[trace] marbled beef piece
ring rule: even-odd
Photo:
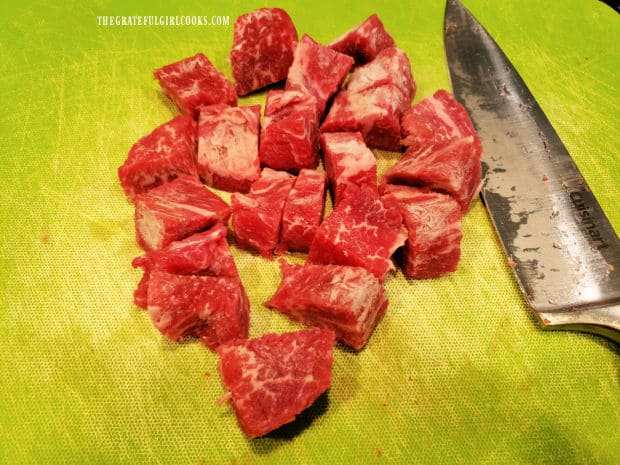
[[[239,246],[258,251],[261,256],[269,259],[273,258],[273,252],[279,240],[283,210],[287,198],[295,180],[295,176],[285,172],[264,168],[259,179],[253,184],[250,191],[247,195],[239,193],[233,193],[231,197],[232,211],[232,225],[235,238]]]
[[[289,70],[286,83],[286,90],[305,89],[317,99],[317,105],[320,115],[323,115],[328,101],[340,88],[341,84],[354,64],[354,58],[338,52],[318,43],[304,33],[296,48],[293,62]]]
[[[462,236],[461,223],[461,209],[458,203],[449,195],[413,187],[387,184],[382,187],[384,201],[393,202],[398,206],[403,216],[404,223],[408,231],[408,237],[404,247],[397,252],[397,260],[406,276],[420,279],[440,277],[451,272],[456,271],[460,256],[460,244]]]
[[[284,10],[277,8],[260,8],[240,16],[235,20],[233,44],[230,53],[230,61],[238,95],[245,95],[253,91],[285,79],[293,59],[298,37],[296,29],[290,17]]]
[[[361,132],[368,147],[396,151],[400,150],[401,129],[400,120],[403,113],[409,108],[416,88],[408,58],[403,51],[395,47],[391,47],[381,51],[374,60],[355,69],[351,74],[346,88],[337,95],[321,127],[321,132]]]
[[[200,106],[221,103],[233,106],[237,104],[237,95],[232,84],[209,60],[204,54],[200,53],[193,56],[165,66],[154,71],[154,76],[159,82],[162,89],[175,104],[181,113],[197,118]]]
[[[390,85],[379,85],[381,86],[368,88],[358,92],[341,91],[334,100],[333,104],[320,129],[322,133],[339,132],[360,132],[367,146],[371,148],[396,151],[400,150],[400,125],[401,107],[403,106],[402,93]]]
[[[401,122],[402,145],[419,148],[469,136],[478,137],[466,109],[446,90],[441,89],[413,106],[402,115]]]
[[[231,207],[223,200],[201,183],[197,177],[182,175],[171,181],[161,185],[135,197],[135,224],[137,243],[147,251],[155,250],[166,246],[172,242],[183,239],[195,233],[203,230],[218,222],[226,222],[231,214]]]
[[[215,188],[228,191],[248,192],[252,183],[259,178],[261,170],[258,150],[259,140],[260,112],[260,105],[233,107],[221,104],[201,107],[198,128],[197,170],[200,176],[206,184]]]
[[[220,345],[218,351],[220,358],[218,367],[222,381],[227,391],[226,398],[234,410],[239,424],[248,437],[257,437],[262,436],[293,420],[331,386],[332,375],[334,334],[330,329],[311,328],[311,329],[280,334],[266,334],[259,338],[233,341]]]
[[[365,185],[376,188],[377,184],[377,166],[376,159],[371,150],[367,147],[361,134],[357,132],[339,132],[335,133],[323,133],[320,137],[324,155],[324,162],[331,189],[334,207],[338,204],[343,197],[348,186],[354,185],[358,186]]]
[[[260,148],[259,153],[262,164],[270,168],[297,172],[305,168],[315,168],[318,163],[319,141],[319,115],[315,98],[305,90],[270,90],[267,95],[263,128],[260,138]]]
[[[356,64],[358,65],[366,63],[374,59],[380,51],[395,45],[395,41],[385,28],[377,14],[373,14],[364,21],[351,29],[327,45],[331,48],[337,51],[354,57]]]
[[[364,268],[338,265],[290,265],[281,259],[282,280],[274,295],[264,304],[287,315],[293,320],[307,325],[329,328],[334,331],[338,340],[351,347],[357,349],[363,348],[387,309],[388,303],[383,287],[377,278]]]
[[[427,188],[451,195],[459,204],[463,213],[469,209],[472,199],[478,192],[480,188],[482,175],[481,160],[482,147],[478,138],[471,135],[466,137],[452,140],[426,147],[410,147],[404,154],[401,159],[384,173],[381,184],[400,184]]]
[[[401,112],[407,110],[415,94],[416,86],[413,76],[409,59],[405,53],[397,47],[390,47],[383,50],[370,62],[362,66],[358,67],[352,72],[346,87],[348,92],[360,92],[366,89],[372,88],[384,85],[391,85],[402,94],[402,102]]]
[[[190,117],[181,115],[163,124],[139,140],[131,147],[127,159],[118,170],[118,176],[122,187],[126,195],[132,199],[137,195],[163,183],[171,180],[182,174],[197,176],[197,170],[194,162],[196,150],[196,122]]]
[[[180,341],[190,336],[197,336],[203,344],[214,351],[221,343],[240,338],[247,338],[249,322],[249,301],[239,279],[227,277],[170,274],[162,271],[153,271],[150,276],[147,295],[147,308],[153,323],[160,332],[173,341]]]
[[[217,223],[206,231],[194,234],[182,240],[170,243],[167,247],[149,252],[133,259],[132,264],[134,268],[143,268],[143,275],[134,293],[134,303],[139,307],[146,309],[147,305],[147,295],[150,273],[154,271],[163,271],[168,273],[186,275],[194,274],[221,277],[240,278],[227,241],[228,227],[222,223]]]
[[[316,230],[321,222],[324,210],[324,205],[327,177],[325,172],[308,169],[302,169],[297,177],[284,205],[281,227],[280,240],[275,250],[275,254],[282,254],[288,251],[294,251],[307,252],[314,237]]]
[[[345,197],[341,200],[332,212],[323,222],[317,230],[309,251],[308,263],[319,264],[335,264],[364,267],[383,282],[389,271],[395,268],[390,256],[405,243],[407,232],[399,209],[391,203],[384,203],[377,193],[377,189],[364,185],[360,187],[354,186],[347,188]]]

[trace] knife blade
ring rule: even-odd
[[[483,181],[481,195],[520,288],[543,328],[590,331],[620,343],[620,243],[617,235],[584,178],[541,108],[514,67],[487,31],[458,0],[447,0],[444,19],[444,43],[452,89],[456,99],[466,108],[483,144]]]

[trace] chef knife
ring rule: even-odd
[[[481,195],[506,254],[510,265],[530,307],[538,317],[543,328],[579,330],[597,333],[620,343],[620,245],[618,237],[570,155],[541,108],[511,63],[490,35],[458,0],[447,0],[444,21],[444,41],[451,83],[455,97],[468,111],[483,144],[483,181]]]

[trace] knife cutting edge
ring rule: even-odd
[[[586,331],[602,335],[620,344],[620,240],[564,145],[518,73],[490,35],[458,0],[447,0],[444,21],[444,43],[454,96],[467,109],[483,144],[483,182],[481,194],[515,276],[528,303],[538,317],[542,328]]]

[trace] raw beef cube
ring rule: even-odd
[[[364,267],[383,282],[388,272],[396,268],[390,258],[397,248],[403,245],[407,237],[407,233],[401,214],[396,206],[383,202],[375,189],[364,185],[360,187],[354,186],[347,188],[346,195],[318,228],[309,251],[308,262],[316,264],[335,264]]]
[[[325,168],[328,176],[332,191],[334,205],[338,205],[349,185],[365,185],[377,188],[377,166],[376,159],[371,150],[367,147],[361,134],[356,132],[343,132],[341,133],[322,133],[321,142],[323,148]]]
[[[150,276],[148,288],[148,310],[153,323],[160,332],[173,341],[180,341],[189,336],[195,336],[210,349],[215,350],[219,345],[227,341],[248,337],[249,315],[249,303],[240,281],[236,278],[192,275],[178,275],[155,270]]]
[[[323,115],[328,100],[339,90],[340,86],[354,63],[354,59],[347,55],[335,51],[316,42],[305,33],[296,48],[292,65],[289,69],[286,84],[286,89],[307,89],[317,100],[319,114]]]
[[[353,71],[347,84],[347,90],[350,92],[360,92],[366,89],[383,85],[392,85],[402,93],[403,107],[401,107],[401,112],[407,110],[415,93],[416,87],[411,70],[410,62],[406,54],[400,49],[396,47],[391,47],[383,50],[370,62],[357,68]]]
[[[251,184],[260,177],[260,163],[258,151],[258,143],[260,120],[260,105],[233,107],[221,104],[207,106],[201,107],[199,119],[198,134],[197,167],[198,173],[208,186],[228,191],[238,191],[245,192],[249,191]]]
[[[410,147],[399,161],[385,172],[382,178],[382,184],[402,184],[416,186],[424,186],[436,191],[450,194],[459,204],[463,212],[467,211],[473,198],[479,191],[481,184],[481,155],[482,149],[479,139],[473,136],[468,136],[463,138],[457,139],[428,147]]]
[[[162,248],[174,241],[182,239],[207,228],[219,221],[226,222],[231,214],[231,208],[227,203],[202,184],[197,178],[183,175],[135,197],[135,224],[137,241],[140,246],[148,251]]]
[[[231,197],[232,211],[233,209],[232,222],[233,230],[236,241],[242,247],[253,249],[259,252],[261,256],[271,259],[279,238],[284,205],[295,180],[294,176],[283,171],[276,171],[269,168],[264,168],[259,179],[253,184],[248,195],[233,192]]]
[[[163,90],[178,108],[180,112],[193,117],[197,117],[200,106],[218,103],[224,103],[233,106],[237,104],[237,97],[234,87],[224,74],[217,70],[204,54],[200,53],[195,55],[165,66],[154,71],[154,76],[159,82]]]
[[[381,51],[374,60],[354,70],[349,79],[346,90],[337,95],[330,110],[321,127],[321,132],[361,132],[368,147],[389,150],[400,150],[400,141],[401,137],[400,120],[403,113],[409,108],[415,92],[415,86],[409,61],[405,53],[394,46]]]
[[[297,177],[284,205],[281,227],[280,241],[274,252],[281,254],[287,251],[296,251],[307,252],[314,237],[315,232],[321,221],[324,209],[324,202],[327,177],[325,172],[307,169],[302,169]]]
[[[260,140],[260,159],[263,164],[274,169],[297,171],[304,168],[315,168],[318,162],[319,134],[319,120],[320,116],[316,104],[316,99],[305,90],[272,90],[268,92],[265,110],[264,125]]]
[[[377,15],[373,14],[362,23],[348,31],[340,37],[331,42],[328,46],[337,51],[351,56],[355,58],[356,64],[362,64],[374,59],[379,52],[384,49],[395,45],[394,40],[386,30],[383,24]]]
[[[118,176],[125,194],[131,198],[138,194],[175,178],[180,174],[198,176],[194,161],[196,149],[196,128],[195,121],[187,116],[179,116],[160,126],[153,131],[136,142],[131,148],[125,162],[118,170]]]
[[[425,147],[451,140],[471,136],[478,138],[466,109],[456,101],[453,95],[442,89],[413,106],[402,115],[401,122],[401,129],[402,137],[401,144],[406,146]]]
[[[394,201],[399,207],[408,231],[408,238],[403,249],[399,250],[399,261],[404,274],[416,278],[432,278],[441,276],[456,270],[460,256],[460,243],[462,235],[461,226],[461,210],[459,204],[449,196],[444,194],[407,186],[385,185],[383,200]]]
[[[383,287],[377,278],[364,268],[338,265],[290,265],[281,259],[282,281],[272,298],[264,304],[287,315],[293,320],[311,326],[325,327],[333,330],[338,340],[356,349],[362,348],[387,309],[388,303]]]
[[[330,110],[321,127],[321,132],[360,132],[367,146],[371,148],[399,151],[401,135],[400,125],[401,109],[405,102],[402,97],[402,93],[392,85],[387,84],[376,87],[371,87],[358,92],[341,91],[335,98]]]
[[[187,275],[192,274],[240,278],[226,238],[228,230],[227,226],[222,223],[217,223],[207,231],[194,234],[180,241],[174,241],[164,248],[152,251],[136,258],[131,262],[134,268],[140,267],[144,271],[143,276],[134,294],[134,302],[138,307],[147,308],[147,291],[151,271],[163,271],[169,273]]]
[[[290,17],[284,10],[277,8],[261,8],[240,16],[235,20],[233,45],[230,54],[230,61],[238,95],[244,95],[273,83],[280,81],[286,78],[289,68],[292,63],[297,42],[297,31]]]
[[[235,412],[239,425],[248,437],[262,436],[295,419],[296,416],[312,404],[331,384],[332,376],[334,333],[328,329],[311,328],[311,329],[280,334],[266,334],[259,338],[233,341],[221,345],[218,349],[220,358],[218,367],[222,381],[227,391],[226,397]]]

